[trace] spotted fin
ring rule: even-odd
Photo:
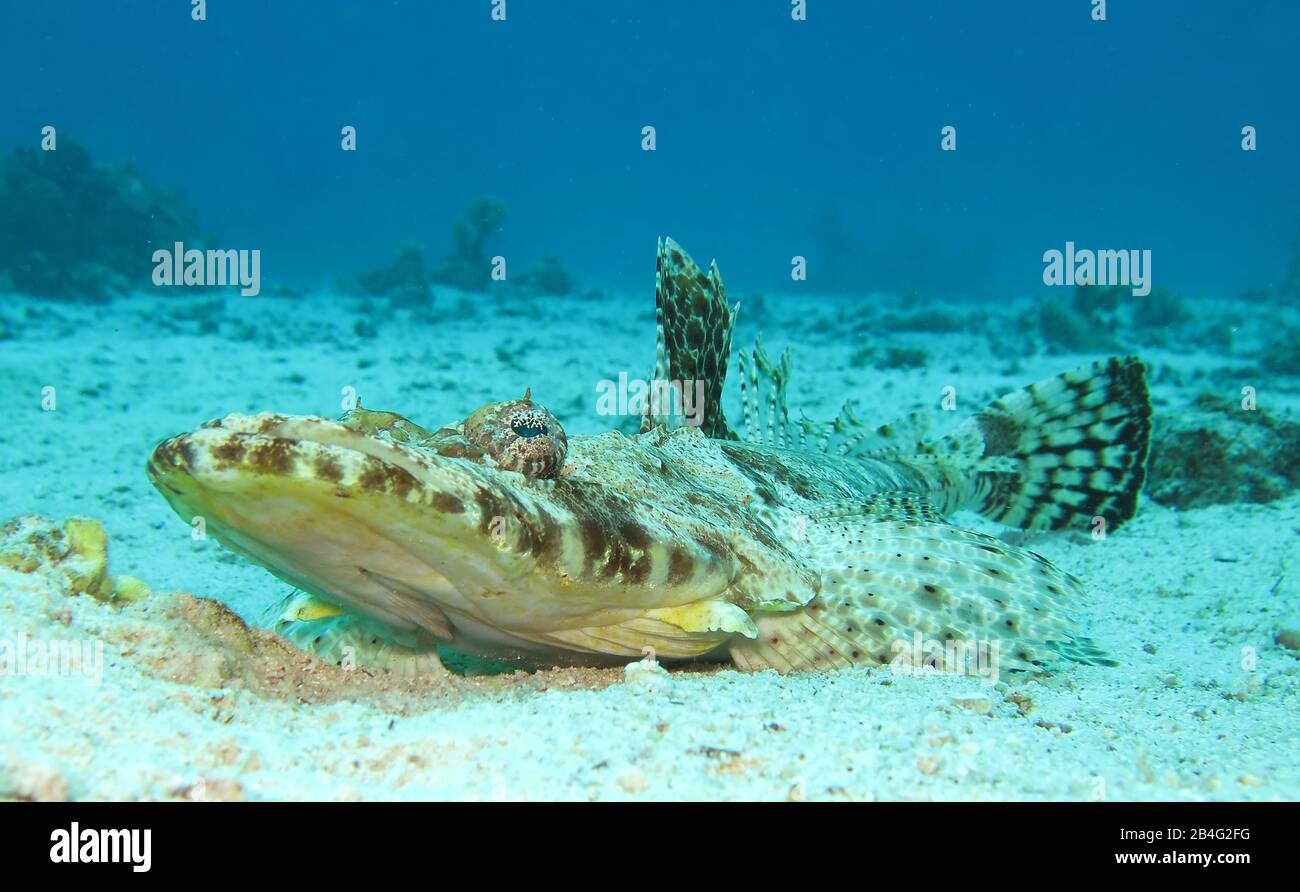
[[[1087,639],[1080,637],[1069,612],[1083,594],[1081,583],[1037,554],[1017,548],[992,537],[951,526],[914,496],[887,494],[855,511],[847,504],[831,507],[809,524],[807,546],[813,560],[823,567],[822,592],[805,608],[793,614],[755,616],[759,635],[753,640],[733,639],[728,649],[739,668],[753,670],[772,668],[780,672],[890,663],[923,640],[971,657],[982,652],[1008,671],[1044,671],[1064,660],[1101,665],[1115,665]],[[974,671],[969,660],[950,667],[952,671]]]
[[[977,472],[969,506],[993,520],[1024,529],[1088,528],[1100,516],[1111,531],[1133,516],[1145,478],[1151,431],[1151,405],[1142,361],[1132,356],[1098,361],[1016,391],[997,400],[940,443],[949,453],[968,453],[976,442],[983,469]],[[1007,463],[1004,469],[992,465],[995,460]]]
[[[723,414],[721,399],[727,373],[732,336],[739,305],[729,306],[716,261],[706,275],[674,240],[667,238],[659,240],[656,273],[656,355],[654,383],[682,388],[693,404],[698,393],[696,382],[702,382],[702,406],[693,406],[699,414],[701,431],[708,437],[718,439],[736,439]],[[652,399],[642,426],[643,431],[656,426],[675,428],[683,426],[688,416],[673,404],[674,400]]]

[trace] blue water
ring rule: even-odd
[[[419,239],[436,260],[450,247],[450,224],[477,194],[498,195],[510,210],[492,248],[524,264],[553,253],[583,282],[644,296],[654,237],[669,233],[700,255],[720,257],[733,290],[901,290],[986,298],[1041,289],[1042,253],[1072,240],[1087,247],[1151,249],[1156,282],[1192,294],[1230,294],[1279,282],[1292,250],[1300,193],[1297,171],[1300,4],[1285,0],[1239,3],[1175,0],[1109,3],[1107,22],[1092,22],[1086,0],[915,3],[809,0],[807,22],[792,22],[785,0],[508,1],[506,22],[491,21],[491,0],[211,2],[206,22],[191,21],[187,2],[3,2],[0,9],[0,147],[36,144],[46,123],[86,144],[98,160],[132,159],[147,179],[183,188],[220,245],[261,249],[266,279],[312,287],[384,261],[402,239]],[[789,280],[793,255],[810,258],[808,283]],[[359,151],[340,151],[340,127],[357,126]],[[940,128],[957,127],[957,152],[940,152]],[[1259,151],[1242,152],[1240,129],[1257,127]],[[641,150],[641,127],[657,129],[657,151]],[[830,262],[837,242],[849,259]]]
[[[792,799],[1097,798],[1100,780],[1112,799],[1300,799],[1294,742],[1300,714],[1300,539],[1300,119],[1300,0],[1109,0],[1107,21],[1093,21],[1090,0],[807,0],[807,21],[792,20],[790,0],[506,0],[507,20],[492,21],[493,0],[208,0],[206,21],[192,20],[190,0],[0,0],[0,389],[12,410],[0,434],[0,526],[19,513],[44,515],[0,532],[0,549],[44,543],[73,515],[101,520],[112,544],[112,577],[138,577],[157,591],[140,607],[57,601],[78,579],[46,560],[18,584],[0,553],[0,798]],[[276,480],[285,454],[317,455],[309,476],[332,480],[345,446],[293,444],[313,422],[244,419],[154,448],[227,412],[338,416],[357,407],[400,412],[432,432],[486,405],[531,394],[568,430],[568,468],[528,492],[592,493],[593,509],[578,513],[585,560],[607,539],[609,571],[632,554],[714,553],[723,539],[673,505],[697,469],[661,463],[670,499],[642,514],[606,508],[627,502],[614,436],[593,447],[588,435],[639,429],[640,413],[604,414],[602,394],[653,369],[655,238],[670,235],[703,265],[716,256],[740,313],[724,411],[740,427],[737,359],[761,331],[773,356],[792,348],[791,416],[829,422],[849,399],[865,424],[923,413],[940,437],[1001,395],[1114,354],[1141,354],[1153,394],[1152,453],[1136,517],[1109,536],[1102,513],[1056,534],[994,529],[989,517],[957,516],[1084,579],[1081,628],[1119,662],[1008,680],[1004,696],[971,679],[884,679],[885,667],[786,676],[675,672],[639,663],[629,676],[541,669],[533,675],[454,681],[429,673],[404,701],[383,673],[348,683],[275,653],[254,665],[235,621],[174,592],[192,592],[265,626],[294,585],[356,567],[378,586],[389,562],[426,587],[431,628],[461,559],[488,567],[472,547],[410,547],[407,513],[359,479],[333,491],[359,507],[295,512],[311,483]],[[1147,437],[1138,366],[1103,365],[1000,404],[1039,413],[1022,438],[1037,476],[1099,488]],[[149,285],[156,250],[191,236],[183,204],[134,180],[114,164],[128,161],[146,183],[182,189],[202,225],[193,246],[259,253],[261,298]],[[3,647],[20,636],[107,644],[104,696],[69,676],[9,679]],[[1149,255],[1150,292],[1046,287],[1045,251]],[[815,570],[838,592],[841,560],[818,543],[787,568],[759,549],[731,563],[806,587]],[[479,196],[496,196],[508,211],[485,247],[445,266],[456,223]],[[195,455],[224,469],[249,502],[166,500]],[[356,281],[414,240],[429,266],[418,282]],[[1004,469],[1017,415],[1000,407],[979,422]],[[533,290],[518,274],[554,255],[578,286]],[[470,501],[436,489],[436,468],[419,481],[446,529]],[[939,450],[906,468],[909,420],[894,429],[906,478],[946,471]],[[498,254],[509,258],[510,281],[455,289]],[[639,605],[640,584],[613,585],[600,623]],[[523,506],[510,481],[477,490],[475,512],[494,504]],[[469,673],[509,671],[468,646],[447,665]],[[717,597],[754,603],[766,589],[741,575]],[[959,537],[938,531],[899,565],[952,546]],[[569,586],[542,580],[532,622]],[[504,594],[464,575],[465,604]],[[965,569],[924,610],[965,596]],[[320,574],[298,570],[328,544],[342,543]],[[677,524],[658,552],[635,543]],[[58,152],[39,151],[45,127],[58,129]],[[245,457],[241,423],[263,431]],[[744,525],[764,543],[766,510]],[[223,544],[244,542],[264,563],[242,558]],[[357,151],[341,148],[343,127],[356,127]],[[1069,395],[1088,411],[1051,414]],[[1091,450],[1110,470],[1082,473]],[[807,258],[806,282],[791,277],[795,257]],[[700,470],[700,487],[728,491]]]

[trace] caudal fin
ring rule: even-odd
[[[1006,456],[1005,468],[978,471],[972,507],[985,516],[1011,526],[1027,529],[1089,528],[1098,516],[1105,520],[1105,530],[1113,530],[1134,515],[1145,478],[1151,431],[1151,406],[1143,363],[1135,356],[1101,360],[1013,392],[992,403],[953,436],[969,438],[973,430],[982,440],[985,460]]]

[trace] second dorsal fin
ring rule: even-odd
[[[801,426],[808,447],[825,453],[849,458],[862,457],[886,457],[892,455],[913,455],[924,451],[925,437],[931,417],[925,412],[914,412],[883,425],[874,427],[856,418],[856,404],[851,400],[845,403],[835,420],[830,423],[818,423],[805,419],[801,420]]]
[[[801,445],[800,437],[789,419],[786,391],[791,371],[792,354],[789,348],[784,351],[779,362],[774,364],[765,352],[761,337],[757,337],[751,351],[740,351],[739,356],[741,396],[743,411],[745,439],[751,442],[783,448],[795,448]]]

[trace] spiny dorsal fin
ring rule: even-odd
[[[656,360],[652,386],[666,387],[688,399],[705,435],[717,439],[738,439],[727,423],[721,404],[738,305],[729,307],[716,260],[706,276],[674,240],[666,238],[659,240],[656,269]],[[676,428],[684,425],[687,414],[671,399],[652,399],[642,426],[643,431],[659,426]],[[694,406],[698,392],[696,382],[702,382],[702,406]]]
[[[790,423],[786,393],[792,365],[792,351],[788,348],[783,352],[779,364],[774,364],[766,353],[759,335],[750,351],[739,353],[741,377],[741,398],[744,416],[745,437],[747,441],[783,448],[796,447],[794,428]]]

